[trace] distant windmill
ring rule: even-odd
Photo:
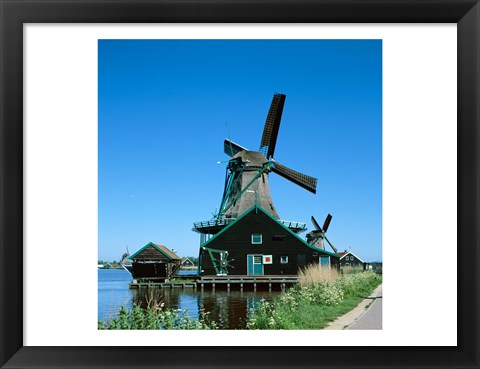
[[[307,242],[313,246],[325,250],[324,240],[326,240],[334,252],[337,253],[337,249],[333,245],[328,239],[325,234],[326,234],[328,228],[332,218],[332,215],[328,214],[324,222],[323,227],[320,227],[313,216],[311,218],[313,224],[316,229],[310,232],[306,236]]]
[[[293,170],[279,163],[273,158],[282,114],[286,96],[282,94],[275,94],[268,113],[260,145],[259,151],[251,151],[225,138],[223,151],[232,158],[228,163],[223,196],[217,219],[226,218],[236,218],[256,204],[268,212],[276,219],[280,219],[271,198],[268,177],[269,172],[273,172],[316,194],[316,187],[317,179]]]

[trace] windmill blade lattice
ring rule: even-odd
[[[274,153],[278,134],[280,125],[281,118],[283,111],[286,95],[280,94],[275,94],[272,101],[267,117],[265,124],[260,146],[260,152],[268,159],[272,158]]]
[[[272,172],[274,172],[279,175],[289,180],[298,185],[315,194],[316,190],[317,179],[313,177],[298,172],[278,163],[279,162],[275,162],[272,168]]]

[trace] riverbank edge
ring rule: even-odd
[[[372,293],[370,293],[368,297],[363,300],[354,308],[345,314],[339,317],[327,325],[323,330],[344,330],[346,329],[357,321],[366,313],[373,302],[375,298],[376,298],[381,294],[383,282],[380,285],[376,287]]]

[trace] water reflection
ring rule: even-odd
[[[177,309],[188,310],[189,317],[198,318],[199,312],[203,310],[209,313],[210,318],[216,321],[222,329],[244,329],[249,311],[257,306],[261,299],[271,300],[276,295],[281,292],[225,291],[196,291],[192,288],[184,290],[180,288],[169,288],[165,289],[141,289],[134,291],[134,301],[145,307],[152,298],[165,303],[166,307]]]
[[[98,270],[98,320],[105,320],[114,317],[118,312],[121,306],[131,307],[134,301],[145,307],[150,299],[154,298],[164,303],[167,308],[188,310],[190,317],[197,318],[201,309],[210,313],[210,317],[218,323],[222,329],[244,329],[249,311],[257,305],[262,298],[270,300],[281,292],[256,291],[225,291],[219,290],[213,291],[207,290],[203,291],[192,288],[184,288],[148,289],[130,290],[129,285],[131,278],[130,274],[123,270]]]

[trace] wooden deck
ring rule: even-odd
[[[226,276],[202,276],[197,280],[197,284],[201,289],[208,288],[215,290],[215,288],[238,289],[242,291],[245,289],[253,289],[254,292],[259,288],[271,290],[274,289],[279,289],[284,291],[286,287],[298,282],[298,276],[294,275],[276,276],[270,276],[266,275],[258,276],[232,275]]]
[[[272,276],[265,275],[257,276],[235,275],[229,275],[225,276],[205,276],[197,277],[196,282],[161,282],[142,282],[130,283],[130,289],[147,288],[192,288],[196,289],[199,288],[203,291],[205,289],[213,290],[217,289],[221,289],[229,291],[234,289],[242,291],[247,290],[257,291],[257,289],[272,291],[273,289],[284,291],[288,285],[290,286],[298,282],[298,276],[294,275],[290,275],[280,276],[276,275]]]
[[[149,282],[133,282],[129,284],[129,288],[131,289],[152,288],[180,288],[184,289],[187,288],[191,288],[196,289],[198,285],[194,282],[183,283],[179,282],[165,282],[161,283],[155,282],[147,283]]]

